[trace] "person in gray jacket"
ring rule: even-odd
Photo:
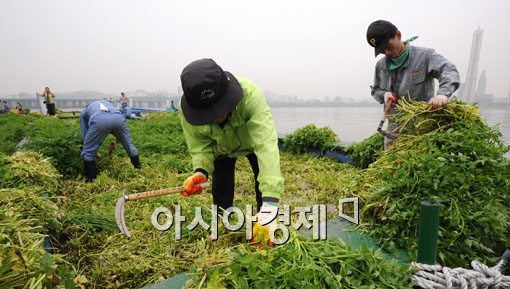
[[[402,35],[395,25],[388,21],[378,20],[369,25],[366,35],[367,41],[375,50],[375,57],[382,53],[386,56],[378,61],[375,68],[374,84],[371,88],[371,94],[378,102],[386,106],[391,99],[391,104],[395,104],[399,98],[405,97],[409,101],[423,101],[428,102],[430,108],[434,110],[447,106],[449,97],[458,89],[460,82],[459,74],[455,65],[439,54],[433,49],[413,46],[408,43],[418,38],[415,37],[402,42]],[[399,129],[394,125],[391,117],[389,116],[387,134],[384,142],[385,150],[392,144]],[[439,86],[436,94],[434,79],[439,80]],[[395,113],[395,107],[391,107],[389,113]]]
[[[87,182],[91,182],[96,178],[97,174],[95,159],[98,149],[108,134],[112,134],[116,137],[117,141],[121,143],[129,156],[134,167],[137,169],[141,168],[139,157],[139,153],[136,147],[132,144],[129,129],[125,122],[125,118],[115,106],[105,99],[91,102],[83,109],[80,115],[80,127],[82,135],[82,147],[81,154],[84,164],[84,172]]]

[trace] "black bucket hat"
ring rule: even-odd
[[[210,123],[214,120],[229,113],[234,109],[241,99],[243,95],[243,91],[237,79],[229,72],[225,71],[211,59],[201,59],[192,62],[183,69],[181,76],[181,83],[184,94],[181,98],[181,105],[184,116],[187,122],[193,125],[202,125]]]
[[[369,25],[366,36],[367,37],[367,41],[371,46],[375,48],[375,56],[381,53],[384,53],[387,47],[389,39],[394,36],[396,31],[398,30],[396,26],[391,23],[391,22],[383,20],[377,20]]]

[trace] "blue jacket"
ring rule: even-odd
[[[89,103],[82,111],[80,117],[80,127],[82,135],[83,148],[81,154],[83,160],[88,161],[93,161],[100,146],[104,140],[109,134],[113,134],[116,138],[123,146],[130,157],[138,156],[138,151],[131,141],[129,129],[125,123],[125,118],[117,108],[107,100],[100,100]]]
[[[122,115],[119,109],[117,108],[107,100],[98,100],[90,103],[83,109],[80,115],[80,127],[82,135],[82,141],[85,136],[90,126],[91,120],[98,115],[105,112],[101,110],[101,105],[107,109],[109,113]]]

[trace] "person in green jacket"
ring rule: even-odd
[[[213,203],[226,210],[233,205],[235,165],[237,158],[243,156],[247,157],[254,173],[258,223],[254,227],[254,236],[259,235],[257,231],[263,229],[264,239],[267,243],[267,231],[275,225],[280,195],[284,188],[284,180],[281,174],[277,134],[269,107],[260,88],[247,79],[236,77],[229,72],[224,70],[211,59],[199,59],[185,67],[181,75],[181,81],[184,94],[181,99],[181,122],[188,149],[191,155],[195,173],[184,181],[185,196],[202,192],[202,188],[199,184],[204,183],[212,174],[212,187]]]

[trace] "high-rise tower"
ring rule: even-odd
[[[476,97],[481,96],[482,96],[485,94],[487,81],[486,72],[484,69],[480,75],[477,88]]]
[[[473,37],[470,58],[467,72],[466,76],[466,80],[464,83],[462,91],[461,99],[466,102],[474,102],[476,91],[476,87],[478,75],[478,71],[479,59],[483,35],[483,30],[479,28],[473,32]]]
[[[506,103],[510,104],[510,86],[508,92],[507,96]]]

